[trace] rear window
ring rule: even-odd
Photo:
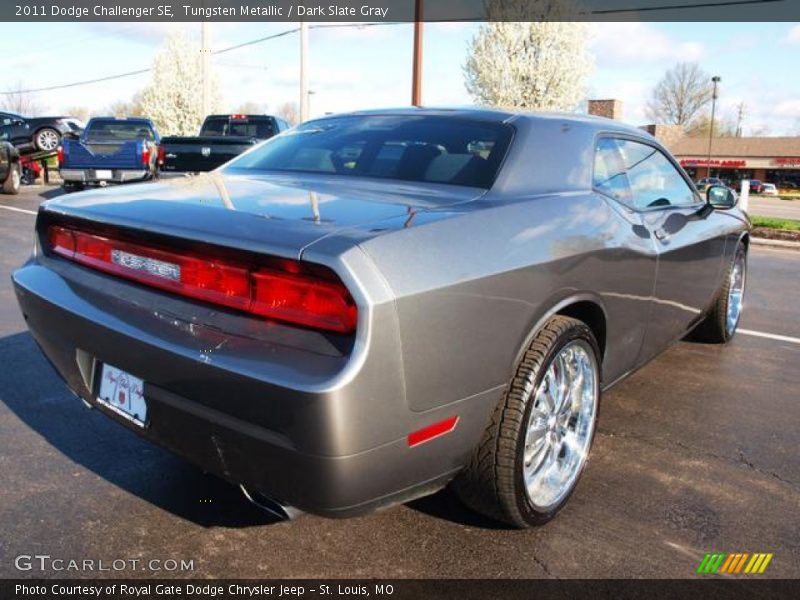
[[[303,124],[233,161],[228,168],[267,171],[316,173],[459,185],[484,188],[491,187],[511,141],[513,129],[505,124],[435,116],[371,116],[331,118]]]
[[[109,120],[107,121],[95,121],[90,124],[86,134],[86,138],[88,142],[111,141],[124,141],[141,139],[150,140],[154,139],[153,131],[147,123],[143,122],[116,120]]]
[[[200,133],[201,136],[237,136],[254,137],[260,139],[267,139],[271,137],[275,134],[273,124],[271,119],[232,119],[231,118],[210,118],[205,121]]]

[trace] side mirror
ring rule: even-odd
[[[715,185],[708,188],[706,192],[706,198],[709,205],[717,209],[730,209],[736,206],[738,198],[734,191],[724,186]]]

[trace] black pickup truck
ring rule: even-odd
[[[21,174],[19,161],[20,157],[18,150],[10,143],[6,141],[0,141],[0,192],[7,194],[18,194],[20,189],[21,181]]]
[[[266,115],[210,115],[205,120],[197,137],[162,137],[159,155],[159,166],[162,174],[173,172],[178,173],[204,172],[210,171],[227,162],[261,141],[268,139],[290,127],[286,121],[277,117]]]

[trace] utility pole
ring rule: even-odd
[[[714,131],[716,102],[718,97],[718,85],[722,78],[718,76],[713,76],[711,80],[713,84],[711,121],[710,124],[707,163],[707,176],[711,178],[711,166],[712,146]]]
[[[412,100],[411,102],[413,106],[422,106],[422,100],[423,37],[423,0],[415,0],[414,48],[413,58],[412,81]]]
[[[305,21],[301,21],[300,26],[300,123],[305,122],[309,117],[308,103],[309,99],[308,86],[308,26]]]
[[[202,118],[208,116],[211,110],[211,102],[210,61],[210,57],[211,53],[210,48],[209,23],[205,20],[201,22],[201,60],[202,94]]]
[[[744,102],[740,102],[738,105],[737,126],[736,131],[736,137],[742,137],[743,129],[743,122],[745,114],[745,110],[746,106]]]

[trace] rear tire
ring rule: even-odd
[[[747,259],[746,247],[740,242],[736,249],[733,259],[729,265],[723,285],[717,295],[713,305],[702,321],[689,335],[689,340],[711,343],[728,343],[734,336],[740,320],[746,281]]]
[[[20,168],[18,164],[11,163],[9,173],[5,182],[3,183],[2,190],[4,194],[15,195],[19,194],[20,190],[21,182]]]
[[[453,482],[454,491],[468,507],[493,519],[521,528],[542,524],[553,518],[568,501],[584,469],[594,434],[600,393],[599,349],[591,329],[581,321],[557,315],[550,319],[532,341],[518,367],[504,398],[498,405],[480,443],[465,468]]]
[[[84,185],[79,183],[67,182],[62,183],[62,188],[65,193],[69,193],[81,191],[84,189]]]
[[[49,127],[45,127],[36,132],[33,139],[35,147],[38,151],[49,152],[55,152],[61,141],[61,134],[56,130]]]

